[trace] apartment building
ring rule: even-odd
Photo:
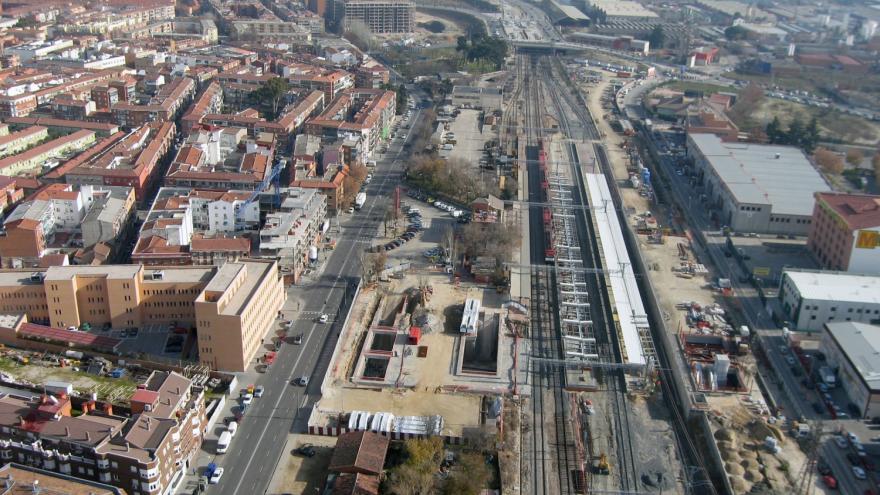
[[[350,29],[353,21],[359,21],[364,23],[372,33],[381,34],[409,33],[414,31],[415,25],[415,3],[407,0],[344,0],[343,9],[343,25],[346,30]]]
[[[310,30],[294,23],[281,20],[277,19],[235,19],[230,22],[231,33],[232,39],[252,41],[272,40],[285,42],[295,44],[307,44],[312,42],[312,35]]]
[[[215,114],[209,113],[204,115],[199,119],[199,123],[220,127],[246,128],[248,136],[256,137],[262,133],[271,133],[276,136],[278,147],[287,148],[294,133],[302,128],[306,121],[323,110],[325,101],[324,92],[312,90],[299,100],[284,107],[275,121],[268,121],[256,115],[251,115],[244,112],[235,114]]]
[[[0,460],[24,464],[62,475],[116,486],[131,494],[156,495],[172,493],[182,480],[196,457],[207,427],[203,389],[177,373],[156,371],[130,397],[131,417],[115,415],[111,404],[104,404],[99,410],[97,402],[91,401],[82,404],[82,414],[74,416],[71,398],[67,395],[30,397],[4,394],[0,397]],[[99,493],[90,488],[87,493]]]
[[[4,120],[7,124],[15,128],[20,128],[27,129],[35,126],[47,128],[50,132],[67,134],[82,130],[89,130],[95,132],[98,138],[102,138],[118,132],[119,128],[116,124],[100,122],[77,120],[70,120],[41,117],[11,117]]]
[[[343,24],[346,30],[351,28],[351,22],[356,21],[364,22],[372,33],[381,34],[410,33],[415,30],[415,3],[407,0],[345,0],[343,7]]]
[[[121,126],[132,128],[153,122],[163,122],[175,119],[187,106],[195,93],[196,85],[192,78],[175,78],[169,83],[163,86],[147,105],[135,104],[125,101],[116,104],[111,107],[115,121]]]
[[[175,124],[171,122],[154,122],[143,126],[126,135],[120,133],[105,139],[102,145],[106,147],[102,153],[90,154],[84,159],[71,161],[60,167],[59,173],[68,184],[83,184],[113,186],[126,186],[134,188],[137,201],[144,201],[152,189],[161,179],[161,164],[171,151],[175,136]]]
[[[330,102],[344,91],[355,87],[355,78],[351,73],[338,69],[328,69],[309,64],[285,62],[280,61],[277,65],[281,74],[292,87],[305,88],[324,92],[324,102]]]
[[[170,264],[180,265],[189,264],[219,264],[224,261],[237,260],[249,255],[251,243],[248,238],[239,236],[249,231],[254,233],[259,228],[260,216],[259,203],[253,199],[253,191],[212,191],[183,188],[165,187],[160,189],[140,231],[139,237],[132,254],[132,261],[153,265]]]
[[[114,328],[141,327],[148,324],[172,324],[195,328],[199,338],[200,362],[218,370],[243,371],[259,350],[260,341],[271,327],[286,297],[276,261],[254,260],[214,266],[146,268],[142,265],[56,266],[45,269],[0,272],[0,313],[26,314],[28,320],[56,328],[80,327],[87,322],[93,327],[108,325]]]
[[[4,229],[0,236],[0,261],[3,267],[35,266],[50,247],[61,248],[89,248],[100,242],[113,243],[126,227],[134,213],[134,191],[126,187],[86,186],[76,187],[65,184],[51,184],[33,195],[30,200],[17,206],[4,221]]]
[[[838,193],[817,193],[810,233],[808,237],[808,248],[822,267],[826,269],[880,275],[880,196]]]
[[[380,140],[389,136],[396,108],[396,96],[394,92],[367,88],[353,88],[345,91],[316,117],[308,120],[305,127],[306,132],[327,139],[345,138],[351,135],[360,140],[363,154],[360,158],[366,160],[377,146]]]
[[[21,153],[0,159],[0,174],[10,176],[28,173],[36,175],[49,170],[58,164],[52,160],[66,154],[77,152],[94,143],[97,135],[92,131],[83,129],[36,146]]]
[[[259,232],[259,251],[261,256],[277,259],[286,273],[292,273],[295,282],[297,282],[304,268],[308,266],[310,253],[315,256],[316,246],[326,229],[326,198],[315,189],[287,188],[281,192],[284,198],[278,211],[267,214],[263,228]]]
[[[8,208],[14,205],[23,199],[25,194],[25,191],[19,183],[20,179],[4,176],[0,176],[0,213],[4,213]]]
[[[0,136],[0,157],[17,154],[30,148],[49,137],[48,128],[41,126],[33,126],[23,130]]]
[[[273,134],[261,133],[254,140],[245,139],[245,130],[241,128],[227,128],[223,129],[202,130],[189,136],[185,145],[180,148],[165,177],[165,185],[170,186],[220,190],[255,190],[265,181],[273,160],[275,148],[275,138]],[[240,142],[243,146],[243,152],[239,148]]]
[[[218,82],[214,81],[209,84],[199,95],[190,106],[183,117],[181,118],[182,126],[181,130],[184,134],[188,134],[194,126],[198,125],[205,114],[212,113],[219,113],[222,108],[224,96],[224,92],[221,86]]]
[[[34,487],[43,491],[48,495],[57,494],[126,495],[126,491],[108,484],[83,479],[13,462],[9,462],[0,467],[0,481],[14,483],[13,488],[4,495],[28,495],[34,493]]]

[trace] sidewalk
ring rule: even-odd
[[[202,445],[197,456],[193,459],[189,470],[174,492],[178,494],[192,494],[198,487],[198,481],[208,464],[221,461],[224,456],[217,456],[215,452],[217,440],[226,429],[224,419],[232,419],[239,407],[238,398],[242,389],[246,388],[251,384],[255,384],[262,374],[256,371],[257,360],[266,352],[271,351],[272,339],[284,332],[284,322],[298,316],[302,305],[298,296],[290,291],[296,286],[287,288],[288,296],[281,311],[282,317],[277,318],[264,337],[265,344],[257,354],[257,357],[244,372],[234,373],[237,385],[226,393],[226,402],[215,424],[204,436]]]

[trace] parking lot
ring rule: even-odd
[[[388,223],[387,235],[379,238],[371,248],[374,252],[380,250],[386,252],[388,259],[387,266],[396,266],[407,262],[414,266],[432,266],[439,269],[443,268],[443,254],[437,250],[438,246],[447,247],[451,239],[452,228],[469,220],[470,213],[461,207],[442,203],[438,207],[433,204],[439,200],[417,191],[409,191],[406,197],[402,198],[400,215],[396,223],[392,221]],[[431,250],[436,251],[434,256],[425,256]],[[440,208],[445,204],[447,209]]]

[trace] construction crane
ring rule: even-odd
[[[236,213],[236,224],[243,221],[243,217],[248,206],[254,202],[271,186],[274,188],[274,192],[271,204],[273,208],[279,208],[281,203],[280,190],[280,179],[281,173],[287,161],[279,157],[274,157],[270,170],[244,203],[240,206]]]

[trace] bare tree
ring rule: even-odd
[[[828,173],[839,174],[844,170],[844,162],[840,155],[832,151],[825,148],[817,148],[813,155],[814,160],[822,169]]]

